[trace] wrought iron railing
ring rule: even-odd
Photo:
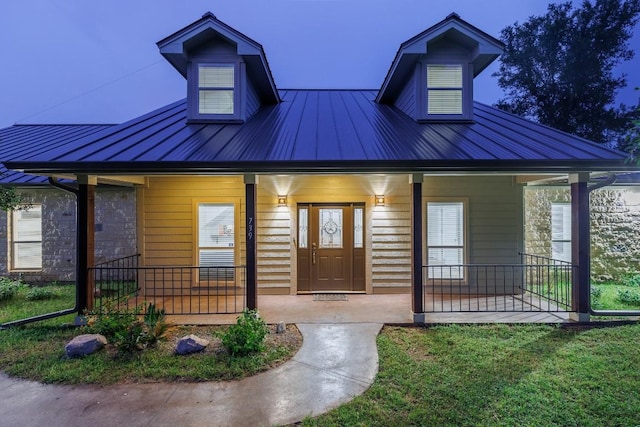
[[[134,308],[151,303],[165,310],[166,314],[178,315],[187,314],[217,314],[242,312],[246,305],[246,266],[197,267],[191,266],[122,266],[104,263],[89,269],[93,280],[94,290],[94,309],[100,309],[108,305],[123,308]]]
[[[494,264],[427,265],[423,267],[423,281],[424,291],[423,306],[425,312],[557,312],[570,310],[571,304],[571,277],[575,269],[571,264],[553,263],[533,264],[527,262],[533,259],[528,259],[526,264]]]

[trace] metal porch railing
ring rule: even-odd
[[[554,262],[522,253],[523,264],[495,264],[423,265],[423,306],[425,312],[555,312],[568,311],[571,307],[571,278],[577,268],[568,263]]]
[[[113,261],[90,268],[90,275],[93,279],[94,293],[94,309],[101,309],[108,305],[131,309],[151,303],[165,310],[166,314],[175,315],[202,314],[217,314],[240,313],[246,306],[246,266],[226,266],[206,267],[184,266],[139,266],[125,263],[118,264]]]

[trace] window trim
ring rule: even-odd
[[[554,225],[554,217],[553,213],[554,209],[554,206],[562,206],[562,218],[561,218],[563,226],[563,236],[566,234],[564,229],[564,225],[565,211],[568,210],[569,221],[572,215],[570,202],[551,202],[550,221],[550,228],[551,258],[555,260],[558,260],[570,263],[572,262],[571,255],[572,257],[571,250],[572,233],[571,224],[569,224],[568,233],[570,238],[566,239],[554,239],[554,235],[553,231]],[[564,259],[554,257],[554,251],[553,247],[555,242],[569,243],[569,259]]]
[[[232,205],[234,209],[234,214],[233,262],[236,267],[240,265],[240,237],[243,233],[244,227],[241,222],[240,211],[240,201],[234,198],[199,198],[193,200],[192,205],[193,228],[192,235],[192,239],[193,253],[192,258],[193,262],[192,266],[200,267],[200,249],[205,247],[200,247],[199,234],[200,229],[199,206],[205,204]],[[200,274],[193,274],[193,280],[194,286],[202,286],[207,284],[208,280],[200,280]],[[235,274],[235,281],[240,280],[240,274]]]
[[[424,226],[423,261],[423,265],[428,266],[429,248],[434,246],[429,246],[428,237],[428,203],[462,203],[462,215],[463,239],[462,252],[463,260],[462,265],[469,265],[469,251],[470,247],[469,240],[469,200],[465,197],[423,197],[422,203],[424,208],[423,221]],[[463,268],[462,278],[429,278],[429,271],[427,267],[424,272],[424,276],[431,284],[440,285],[469,285],[469,273],[467,268]]]
[[[419,121],[430,122],[473,121],[473,66],[469,61],[467,57],[451,55],[447,57],[425,60],[418,67],[417,87],[418,93],[416,98],[419,102]],[[461,102],[462,110],[462,114],[428,114],[428,67],[432,65],[450,65],[461,66],[462,76],[462,84],[460,89],[462,92],[462,98]],[[447,90],[447,88],[439,88],[435,90]]]
[[[42,210],[43,206],[41,203],[35,203],[30,205],[29,209],[20,209],[9,211],[7,216],[9,221],[8,227],[9,231],[8,247],[9,259],[8,265],[9,267],[9,271],[22,272],[39,272],[43,270],[43,256],[42,258],[43,241]],[[40,240],[16,240],[17,233],[15,229],[16,220],[15,215],[19,213],[33,209],[36,207],[40,209]],[[36,267],[32,266],[24,267],[16,267],[16,261],[17,259],[15,245],[22,243],[33,243],[31,244],[39,243],[40,247],[40,266]]]
[[[237,57],[220,57],[212,58],[209,57],[205,58],[196,58],[188,65],[188,101],[188,121],[194,123],[218,122],[233,123],[242,122],[242,113],[243,109],[241,92],[242,93],[244,83],[242,62]],[[201,66],[233,66],[234,72],[233,103],[234,103],[233,114],[200,113],[199,110],[200,103],[199,96],[201,88],[199,84],[199,70]],[[229,88],[205,88],[205,90],[229,90]]]

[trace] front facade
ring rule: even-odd
[[[573,285],[568,310],[588,315],[588,204],[590,173],[629,170],[624,154],[520,118],[473,101],[473,79],[500,55],[503,44],[453,14],[401,45],[380,90],[277,90],[261,45],[209,14],[158,43],[162,55],[187,79],[188,98],[69,144],[62,141],[43,151],[27,140],[10,156],[2,159],[7,167],[38,175],[75,178],[79,187],[80,263],[89,303],[92,287],[102,279],[95,277],[95,185],[105,182],[125,183],[135,188],[137,208],[137,245],[141,263],[136,275],[137,291],[146,298],[173,296],[188,299],[203,294],[226,298],[240,289],[247,307],[257,308],[260,294],[363,293],[370,294],[411,293],[413,318],[420,322],[425,312],[436,309],[435,297],[451,300],[453,295],[480,296],[516,295],[515,301],[531,293],[524,257],[523,191],[528,182],[560,174],[570,179],[572,227],[571,262],[563,267]]]

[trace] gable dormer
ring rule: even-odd
[[[490,36],[463,20],[457,14],[453,13],[442,21],[401,44],[382,86],[377,95],[376,102],[395,105],[408,115],[418,121],[473,121],[473,79],[502,53],[504,46],[502,42]]]
[[[187,117],[190,122],[215,122],[232,123],[243,122],[248,119],[263,105],[279,103],[279,97],[262,46],[248,37],[218,20],[212,13],[208,12],[199,20],[157,43],[161,53],[187,80]]]

